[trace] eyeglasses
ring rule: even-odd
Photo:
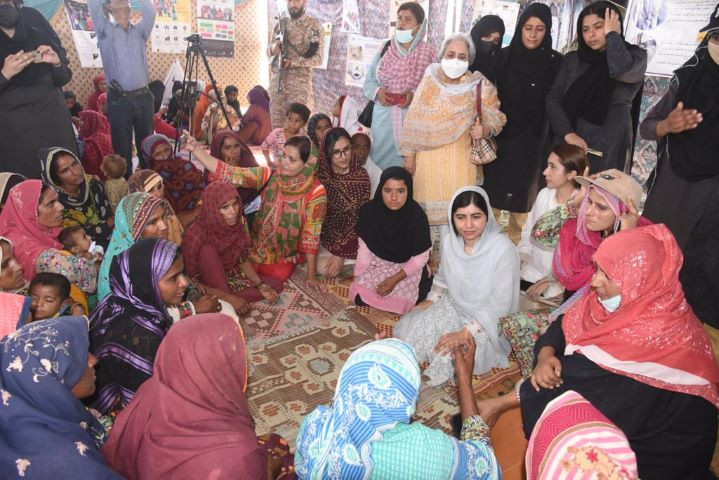
[[[342,156],[348,157],[350,156],[352,152],[352,146],[348,146],[341,150],[333,150],[332,153],[333,158],[338,159]]]

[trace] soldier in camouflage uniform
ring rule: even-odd
[[[294,102],[304,103],[311,111],[313,107],[312,94],[312,68],[321,64],[322,60],[323,29],[318,20],[305,14],[306,0],[287,0],[287,5],[289,17],[283,17],[274,28],[269,49],[270,55],[279,57],[280,52],[284,47],[284,75],[282,81],[282,88],[279,92],[279,61],[275,61],[271,66],[271,77],[269,90],[272,126],[276,128],[284,125],[286,113],[290,104]],[[284,43],[277,40],[279,34],[284,25]]]

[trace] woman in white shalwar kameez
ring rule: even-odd
[[[420,362],[431,362],[425,373],[430,379],[430,385],[438,385],[452,378],[454,374],[451,352],[453,346],[467,341],[469,336],[475,337],[476,347],[474,375],[482,374],[495,367],[507,367],[510,346],[498,327],[499,318],[517,311],[519,297],[520,263],[515,245],[502,233],[493,215],[487,194],[481,187],[463,187],[454,194],[449,209],[449,223],[453,226],[442,241],[440,270],[434,279],[433,293],[443,292],[427,310],[417,309],[401,318],[394,330],[394,336],[409,343],[414,349]],[[482,212],[487,220],[474,227],[475,240],[466,241],[464,231],[457,222],[472,205],[475,212]],[[482,229],[481,234],[476,239],[476,229]]]

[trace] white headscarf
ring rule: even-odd
[[[448,293],[465,314],[479,323],[488,336],[496,353],[500,355],[509,355],[509,343],[503,338],[499,339],[498,321],[501,317],[517,311],[519,299],[520,265],[518,252],[514,244],[500,231],[500,227],[494,217],[486,191],[479,187],[461,187],[454,195],[448,206],[449,231],[443,238],[441,246],[440,282],[446,284]],[[469,191],[476,192],[484,198],[487,206],[487,224],[482,234],[475,244],[471,255],[465,252],[464,239],[453,231],[452,204],[460,194]],[[505,288],[497,292],[494,286],[512,285],[509,289]]]
[[[345,129],[349,134],[351,136],[359,130],[362,129],[362,125],[359,123],[358,119],[360,112],[359,106],[353,98],[347,95],[344,100],[342,105],[340,117],[338,121],[339,122],[337,126]]]

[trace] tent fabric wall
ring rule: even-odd
[[[259,81],[260,58],[257,54],[261,49],[261,40],[256,26],[258,17],[257,12],[258,2],[268,0],[250,0],[237,5],[235,9],[235,58],[223,58],[207,57],[210,67],[215,78],[221,88],[229,84],[235,84],[240,92],[240,102],[247,103],[243,95]],[[65,89],[74,91],[79,101],[84,105],[88,96],[93,90],[92,78],[102,69],[88,68],[81,68],[66,13],[64,7],[58,9],[50,22],[58,34],[64,46],[68,51],[73,77]],[[151,41],[148,41],[147,54],[150,80],[163,80],[174,59],[178,58],[184,69],[185,54],[156,53],[151,51]],[[196,0],[190,0],[191,4],[190,9],[192,17],[192,32],[196,31]],[[200,66],[200,80],[209,81],[205,72],[204,65]]]

